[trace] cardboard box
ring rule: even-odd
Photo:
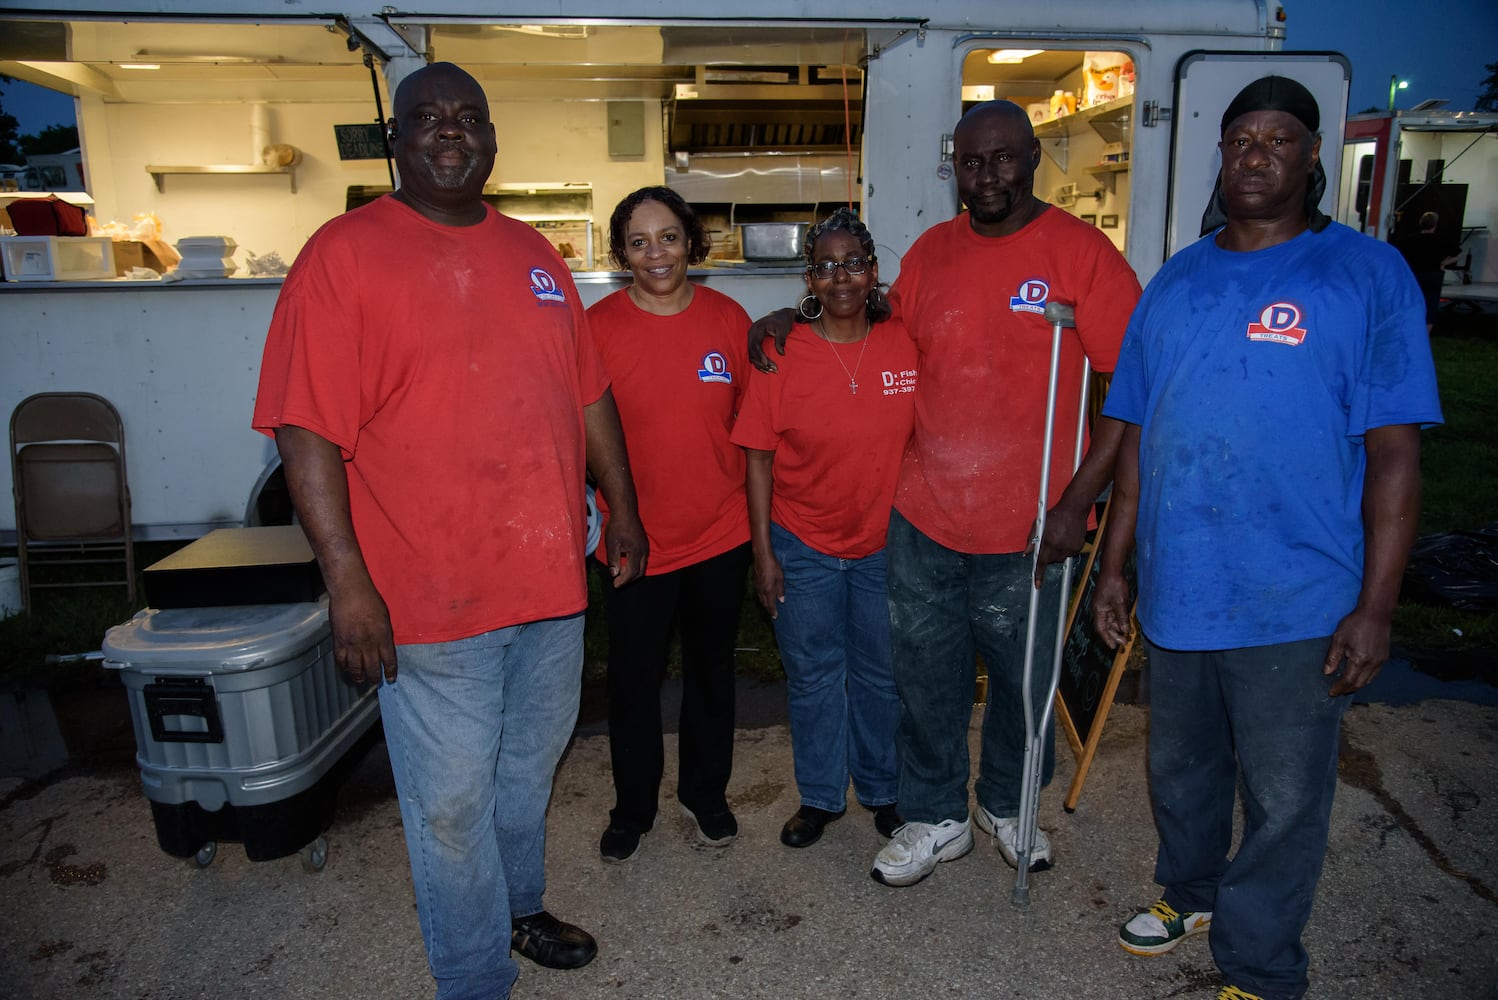
[[[114,245],[114,254],[116,273],[122,276],[132,268],[139,267],[147,268],[163,274],[169,270],[171,265],[162,261],[150,246],[140,241],[129,241],[115,240]]]

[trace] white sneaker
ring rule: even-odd
[[[969,821],[947,819],[938,824],[907,822],[896,830],[892,838],[877,855],[871,873],[875,880],[889,886],[909,886],[921,881],[933,871],[938,863],[958,859],[971,851],[974,843]]]
[[[979,804],[974,815],[977,826],[995,842],[1002,857],[1011,868],[1018,868],[1018,849],[1019,821],[1017,817],[1009,818],[997,816]],[[1052,866],[1052,848],[1047,834],[1037,826],[1031,853],[1030,873],[1049,870]]]

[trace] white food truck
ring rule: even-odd
[[[797,300],[802,280],[795,260],[756,260],[741,238],[744,224],[810,221],[847,202],[857,205],[880,243],[882,277],[894,279],[900,256],[926,227],[959,211],[950,162],[952,128],[964,109],[981,100],[1009,98],[1029,110],[1044,151],[1036,195],[1102,228],[1146,282],[1171,253],[1193,240],[1214,178],[1219,114],[1240,86],[1270,70],[1298,77],[1319,97],[1325,135],[1341,136],[1350,71],[1337,54],[1281,52],[1294,15],[1275,0],[1056,0],[1043,4],[1003,0],[823,0],[764,0],[746,7],[689,0],[415,0],[395,10],[369,1],[310,5],[303,0],[9,0],[0,14],[0,73],[75,94],[88,184],[98,222],[155,215],[169,240],[217,234],[237,243],[233,276],[185,280],[9,281],[0,284],[0,414],[34,392],[82,389],[108,397],[124,416],[137,538],[189,537],[242,521],[257,484],[276,458],[272,441],[248,429],[263,339],[281,278],[246,274],[273,252],[288,263],[320,223],[391,188],[376,128],[397,81],[429,60],[455,61],[484,84],[499,135],[499,159],[486,196],[552,237],[588,304],[621,285],[622,274],[606,269],[607,217],[621,196],[648,183],[676,186],[708,220],[718,249],[692,277],[737,298],[753,316]],[[1339,177],[1339,142],[1322,146],[1329,176]],[[14,534],[13,511],[0,509],[0,543]],[[1335,213],[1336,189],[1322,207]]]

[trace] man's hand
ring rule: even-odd
[[[756,595],[761,605],[773,620],[778,619],[778,605],[784,602],[784,582],[782,568],[776,559],[771,558],[756,558],[754,564],[754,575]]]
[[[1323,669],[1324,674],[1330,676],[1339,674],[1329,693],[1333,698],[1362,689],[1375,678],[1389,655],[1391,622],[1389,617],[1356,607],[1352,612],[1340,621],[1333,635]]]
[[[329,596],[329,613],[336,665],[356,683],[378,683],[382,672],[389,683],[397,679],[397,659],[388,609],[369,575],[350,517],[346,470],[338,447],[310,430],[292,425],[277,427],[275,435],[294,509],[317,558]]]
[[[1110,649],[1116,649],[1129,638],[1132,631],[1128,584],[1120,573],[1100,573],[1092,595],[1093,623],[1100,636]]]
[[[1110,417],[1100,417],[1095,424],[1088,450],[1056,504],[1047,512],[1044,536],[1041,540],[1034,584],[1037,589],[1043,585],[1044,571],[1049,564],[1059,562],[1078,554],[1085,543],[1088,516],[1100,493],[1114,475],[1114,470],[1127,424]],[[1025,554],[1034,554],[1034,533],[1032,524],[1032,541]],[[1132,522],[1129,527],[1129,542],[1132,543]]]
[[[1367,456],[1362,505],[1365,544],[1362,584],[1356,606],[1336,627],[1323,669],[1328,677],[1342,671],[1329,692],[1333,697],[1359,690],[1374,679],[1388,656],[1392,615],[1397,604],[1400,582],[1414,538],[1420,510],[1419,426],[1406,424],[1370,428],[1363,437]]]
[[[335,597],[330,593],[329,613],[336,666],[357,684],[374,684],[379,682],[382,673],[387,682],[394,683],[397,677],[397,656],[387,608],[383,600],[372,584],[351,587]]]
[[[1038,590],[1043,586],[1045,571],[1048,565],[1061,562],[1079,554],[1086,540],[1087,512],[1085,508],[1080,512],[1072,510],[1064,499],[1046,513],[1044,534],[1039,543],[1039,557],[1036,563],[1034,585]],[[1028,556],[1035,554],[1035,530],[1036,525],[1032,524],[1031,542],[1023,553]]]
[[[605,542],[609,570],[613,580],[613,586],[617,589],[637,578],[644,576],[648,559],[648,542],[642,523],[637,515],[631,509],[626,516],[617,516],[611,509]]]
[[[783,357],[785,352],[785,343],[794,324],[795,310],[788,308],[782,308],[755,321],[751,326],[748,333],[748,356],[751,363],[762,372],[773,373],[777,371],[777,367],[763,349],[763,340],[767,337],[773,337],[776,351]]]

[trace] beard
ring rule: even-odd
[[[968,205],[970,216],[976,222],[986,225],[993,225],[1003,222],[1013,214],[1017,201],[1013,194],[1006,192],[1004,197],[996,203],[985,206]]]
[[[434,185],[442,189],[453,190],[460,189],[468,185],[479,165],[479,158],[474,151],[465,147],[457,147],[464,157],[463,162],[457,165],[442,165],[435,162],[434,150],[428,149],[423,152],[421,159],[427,173]],[[444,149],[439,151],[445,153],[449,151]]]

